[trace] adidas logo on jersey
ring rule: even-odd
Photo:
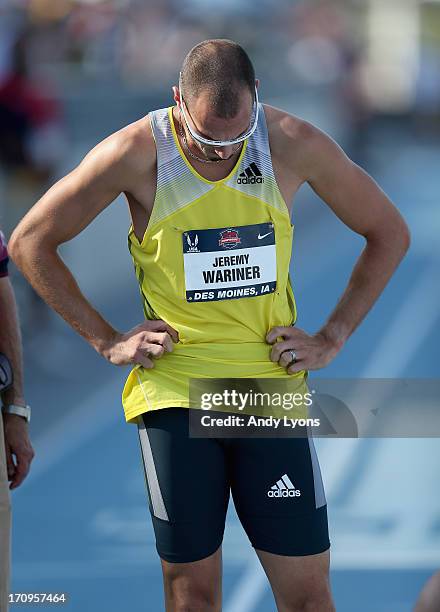
[[[261,172],[256,164],[253,161],[244,171],[240,173],[237,180],[237,184],[249,184],[264,183],[264,179]]]
[[[271,488],[267,493],[267,497],[275,497],[279,498],[284,497],[298,497],[301,495],[301,491],[295,488],[293,484],[287,475],[288,474],[284,474]]]

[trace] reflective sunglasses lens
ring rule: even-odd
[[[190,126],[187,115],[186,104],[183,97],[183,93],[181,87],[181,83],[179,80],[179,85],[181,100],[182,113],[188,130],[193,138],[201,144],[209,146],[216,146],[220,147],[229,146],[240,143],[249,138],[254,132],[257,126],[259,113],[259,104],[257,90],[255,87],[255,97],[251,120],[251,125],[246,133],[235,139],[224,141],[216,141],[205,138],[199,134]]]

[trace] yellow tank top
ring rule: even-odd
[[[133,367],[124,386],[122,398],[126,421],[134,424],[139,413],[169,407],[192,407],[189,398],[189,380],[195,378],[292,378],[283,367],[269,360],[271,347],[264,338],[273,326],[289,326],[296,321],[296,309],[289,273],[293,230],[288,210],[277,185],[272,165],[264,108],[261,104],[257,130],[245,143],[235,166],[227,177],[218,181],[209,181],[198,174],[188,161],[179,144],[172,117],[172,107],[150,112],[151,126],[157,150],[157,187],[152,213],[142,241],[138,240],[131,225],[128,240],[147,320],[161,318],[179,332],[179,343],[174,345],[174,351],[154,361],[154,368]],[[304,379],[307,373],[303,370],[292,377]]]

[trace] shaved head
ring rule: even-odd
[[[255,86],[255,74],[253,66],[247,54],[239,44],[227,39],[210,39],[202,42],[193,47],[184,60],[182,68],[182,87],[186,101],[190,102],[196,98],[203,92],[208,92],[211,109],[219,118],[232,118],[236,116],[240,107],[243,91],[249,91],[253,97]]]

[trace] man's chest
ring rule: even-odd
[[[146,167],[133,185],[131,191],[126,194],[136,234],[143,235],[150,216],[152,212],[157,193],[158,174],[156,162],[150,168]],[[246,179],[239,178],[246,175],[252,170],[244,167],[246,162],[238,163],[238,157],[223,165],[219,164],[218,166],[198,163],[187,158],[187,160],[195,170],[194,181],[200,180],[197,175],[208,181],[221,181],[235,170],[241,190],[245,189]],[[275,179],[279,190],[290,212],[293,199],[302,182],[287,165],[282,155],[274,154],[271,159]],[[251,178],[248,185],[253,185]]]

